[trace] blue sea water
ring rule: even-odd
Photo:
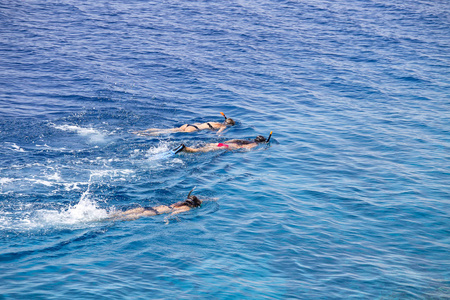
[[[446,0],[344,0],[155,1],[5,0],[0,3],[0,299],[450,299],[450,3]],[[147,217],[132,221],[113,221],[106,219],[114,212],[139,206],[166,205],[182,200],[193,186],[198,197],[208,200],[201,207],[176,216]],[[166,155],[170,149],[181,143],[192,146],[235,138],[250,138],[273,131],[272,144],[248,151],[220,151],[215,153]],[[223,120],[221,110],[238,123],[217,136],[214,132],[180,133],[151,137],[134,135],[133,131],[149,128],[170,128],[187,123]]]

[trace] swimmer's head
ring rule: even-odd
[[[267,139],[260,135],[255,138],[254,141],[254,142],[259,143],[269,143],[270,140],[272,135],[272,131],[271,131],[268,138]]]
[[[202,202],[198,197],[194,195],[190,195],[185,201],[185,203],[187,206],[191,208],[198,207],[202,204]]]
[[[234,120],[230,118],[226,118],[225,123],[227,125],[233,126],[235,125],[235,121]]]
[[[254,142],[258,143],[262,143],[267,141],[265,137],[264,139],[264,137],[260,135],[258,136],[254,139]]]
[[[191,208],[200,206],[202,202],[197,196],[191,194],[195,188],[195,186],[189,193],[186,200],[185,199],[184,204]]]
[[[227,118],[225,114],[222,112],[220,112],[221,114],[225,119],[224,123],[227,125],[233,126],[235,125],[235,121],[233,119],[229,118]]]

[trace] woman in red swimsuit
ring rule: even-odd
[[[221,150],[229,150],[246,149],[250,149],[255,147],[262,143],[269,143],[272,133],[272,131],[267,139],[262,136],[258,136],[253,140],[247,140],[235,139],[226,141],[223,143],[209,143],[202,147],[198,148],[194,148],[188,147],[183,144],[176,148],[172,150],[174,153],[178,153],[182,151],[187,153],[206,152]]]

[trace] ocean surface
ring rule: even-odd
[[[0,299],[450,299],[450,2],[446,0],[302,0],[158,1],[4,0],[0,2]],[[194,186],[196,195],[205,200],[202,206],[184,213],[120,221],[109,218],[113,214],[130,208],[171,204],[184,199]],[[273,130],[271,143],[251,150],[169,155],[171,149],[182,143],[194,147],[235,138],[251,139],[258,135],[267,136]],[[210,131],[141,136],[132,132],[149,128],[173,128],[190,122],[223,121],[220,111],[238,123],[220,134]]]

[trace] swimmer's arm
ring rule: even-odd
[[[174,209],[173,210],[170,215],[174,215],[184,212],[188,211],[191,209],[187,206],[180,206],[182,207],[178,207]]]
[[[224,125],[223,124],[217,132],[217,134],[221,133],[223,131],[228,127]]]
[[[171,217],[183,212],[189,211],[190,209],[189,207],[185,206],[181,207],[178,207],[173,209],[172,213],[170,214],[164,218],[166,224],[169,224],[169,219],[170,221]]]

